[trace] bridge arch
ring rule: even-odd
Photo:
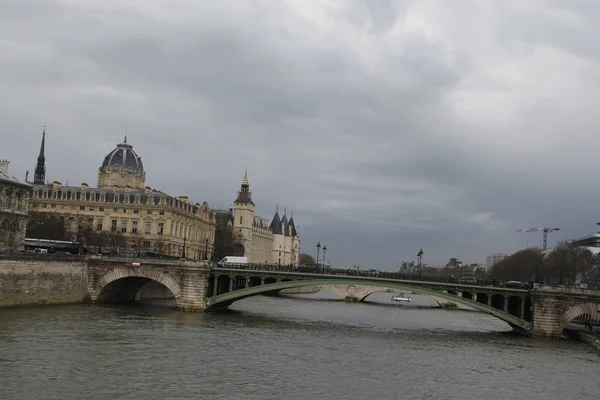
[[[181,297],[181,288],[177,281],[168,275],[160,271],[153,269],[147,271],[139,268],[118,268],[106,273],[99,278],[96,285],[96,295],[91,299],[100,302],[127,302],[134,301],[137,293],[147,282],[154,281],[160,283],[168,289],[176,300]]]
[[[567,308],[563,313],[561,318],[561,322],[560,329],[561,331],[571,322],[577,318],[584,316],[589,316],[590,321],[600,321],[600,304],[594,303],[582,303]]]
[[[520,332],[529,335],[530,323],[515,316],[488,305],[480,303],[475,300],[459,296],[445,292],[407,283],[385,282],[378,280],[343,278],[333,280],[331,279],[307,279],[301,280],[280,282],[264,285],[250,287],[214,296],[207,299],[207,309],[214,309],[226,307],[236,301],[246,298],[265,293],[287,289],[311,286],[350,285],[355,287],[360,286],[365,286],[385,288],[401,290],[434,297],[443,298],[450,301],[470,307],[495,317],[506,322],[514,329]]]

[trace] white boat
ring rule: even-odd
[[[405,295],[404,293],[397,293],[390,299],[393,301],[407,302],[411,302],[412,301],[409,295]]]

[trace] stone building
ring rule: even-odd
[[[0,248],[12,248],[23,249],[26,230],[31,188],[31,185],[20,181],[16,178],[9,175],[8,171],[9,163],[7,160],[0,160]]]
[[[105,156],[99,169],[97,187],[91,187],[86,183],[76,186],[67,186],[58,181],[45,183],[45,159],[44,154],[45,138],[44,134],[36,168],[32,192],[31,210],[37,212],[59,213],[66,216],[70,224],[80,225],[85,224],[98,233],[119,233],[125,240],[119,247],[120,251],[138,251],[198,259],[211,259],[212,255],[216,222],[214,214],[205,201],[201,204],[190,202],[187,196],[172,196],[146,186],[146,175],[141,158],[127,141],[127,137]]]
[[[252,196],[247,175],[245,175],[239,191],[231,209],[227,211],[219,211],[217,216],[220,221],[226,223],[232,232],[233,248],[233,255],[248,257],[249,263],[258,263],[282,265],[292,265],[297,266],[299,262],[300,247],[301,243],[299,231],[292,216],[288,219],[286,211],[280,217],[278,206],[272,219],[270,220],[255,215],[255,205]]]

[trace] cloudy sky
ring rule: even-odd
[[[3,0],[0,9],[0,100],[1,158],[11,159],[11,173],[22,178],[35,164],[43,124],[47,123],[47,179],[95,184],[101,159],[123,138],[127,125],[129,141],[143,158],[149,186],[222,208],[230,207],[247,166],[258,214],[271,219],[277,205],[292,211],[301,231],[303,250],[314,255],[317,241],[328,246],[327,258],[340,268],[355,264],[392,270],[424,248],[424,263],[445,264],[451,256],[467,262],[484,262],[486,255],[541,244],[541,234],[514,232],[521,227],[561,227],[561,232],[550,234],[550,243],[593,232],[600,217],[598,167],[600,106],[600,4],[595,0],[455,0],[278,0],[185,1],[181,0]]]

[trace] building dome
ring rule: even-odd
[[[132,169],[143,173],[143,166],[140,155],[139,157],[133,149],[133,146],[127,143],[127,136],[122,143],[118,144],[116,148],[106,155],[102,164],[101,168],[116,165],[120,166],[124,169]]]

